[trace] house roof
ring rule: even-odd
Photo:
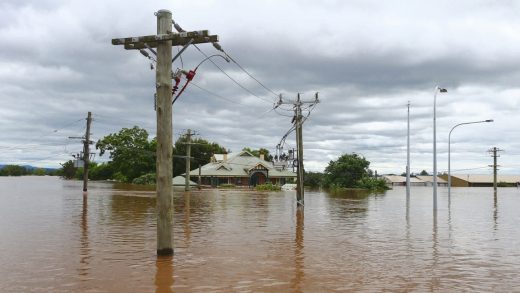
[[[213,156],[215,161],[217,162],[221,162],[224,161],[225,154],[214,154]]]
[[[296,173],[292,172],[292,170],[283,170],[275,168],[272,162],[265,161],[257,157],[246,151],[242,151],[237,153],[232,153],[227,155],[227,160],[224,161],[224,156],[220,154],[215,154],[214,157],[215,160],[201,167],[201,176],[230,177],[248,177],[250,169],[254,168],[260,164],[268,170],[269,177],[296,177]],[[199,173],[197,168],[189,172],[194,175]]]
[[[433,182],[433,176],[431,175],[418,175],[415,177],[424,182]],[[447,183],[447,181],[437,176],[437,182],[440,183]]]
[[[406,178],[405,176],[395,175],[384,175],[383,178],[392,183],[404,183],[406,182]],[[413,183],[419,183],[423,182],[423,181],[414,177],[410,177],[410,182]]]
[[[492,174],[488,175],[480,174],[452,174],[451,177],[455,177],[461,180],[463,180],[472,183],[493,183],[493,176]],[[517,183],[520,182],[520,175],[497,175],[497,182],[513,183]]]
[[[184,186],[185,184],[185,177],[180,175],[175,177],[174,176],[172,184],[175,186]],[[197,183],[193,182],[194,181],[189,181],[190,186],[197,186]]]

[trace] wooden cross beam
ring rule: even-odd
[[[143,49],[147,48],[147,46],[152,48],[157,47],[159,42],[171,40],[172,42],[172,46],[181,46],[186,45],[193,38],[192,44],[206,43],[211,42],[218,42],[218,35],[209,35],[209,30],[203,30],[201,31],[196,31],[177,33],[171,33],[136,37],[120,38],[112,39],[112,45],[124,45],[124,48],[128,50],[137,49]]]

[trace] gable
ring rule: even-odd
[[[269,168],[263,164],[261,163],[256,164],[254,167],[253,167],[248,170],[248,171],[257,170],[269,170]]]
[[[224,165],[222,165],[217,168],[215,169],[218,170],[225,170],[229,171],[232,169]]]
[[[252,154],[246,151],[242,151],[239,155],[241,157],[254,157]]]

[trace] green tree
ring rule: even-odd
[[[74,165],[74,161],[70,160],[60,165],[62,166],[60,173],[62,177],[66,179],[71,179],[75,178],[76,170],[77,169]]]
[[[33,175],[39,176],[43,176],[47,174],[46,170],[42,168],[35,168],[32,172]]]
[[[0,169],[0,176],[20,176],[29,174],[28,170],[25,167],[17,165],[7,165]]]
[[[426,170],[422,170],[419,175],[424,176],[428,176],[429,175],[427,171]]]
[[[389,189],[384,179],[380,178],[368,177],[363,177],[356,183],[356,187],[365,189],[376,190],[385,190]]]
[[[309,186],[314,188],[319,187],[322,185],[324,174],[319,172],[305,172],[304,175],[304,184],[305,186]]]
[[[105,163],[98,164],[92,163],[89,167],[89,179],[94,180],[105,180],[113,178],[114,171],[111,162],[103,162]]]
[[[191,156],[195,159],[192,159],[191,164],[192,169],[198,168],[199,163],[201,166],[210,162],[210,160],[213,154],[218,154],[227,153],[227,149],[214,142],[210,142],[204,139],[200,138],[192,139],[191,152]],[[185,173],[186,169],[186,163],[185,158],[175,157],[173,159],[173,175],[174,177],[179,175]],[[186,156],[186,145],[187,139],[185,136],[181,136],[175,143],[173,151],[173,154],[179,156]]]
[[[271,162],[273,161],[273,157],[267,149],[263,148],[257,149],[259,150],[254,150],[248,147],[244,147],[242,150],[250,153],[254,156],[259,157],[261,153],[262,154],[264,155],[264,159],[267,161]]]
[[[368,177],[370,173],[369,166],[370,162],[365,159],[365,158],[354,153],[355,154],[344,154],[335,161],[330,161],[324,172],[324,186],[331,187],[356,187],[357,182],[364,177]]]
[[[156,147],[156,139],[148,141],[148,134],[146,130],[135,126],[132,128],[123,128],[118,133],[114,133],[104,137],[96,143],[96,149],[100,150],[99,156],[101,156],[108,152],[110,153],[111,165],[119,180],[130,182],[135,178],[147,173],[155,172],[155,165],[156,157],[155,153]]]

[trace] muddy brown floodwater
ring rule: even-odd
[[[176,191],[174,197],[174,257],[156,258],[156,224],[154,192],[146,189],[91,181],[88,198],[83,198],[81,182],[60,180],[54,177],[0,177],[0,292],[316,292],[339,291],[352,292],[373,291],[458,292],[463,291],[520,292],[520,190],[515,188],[499,188],[496,198],[490,188],[453,188],[450,202],[444,187],[439,189],[439,209],[436,215],[432,212],[432,190],[428,187],[413,187],[410,205],[407,210],[405,189],[399,187],[381,194],[350,193],[346,194],[306,191],[304,212],[296,209],[294,192],[261,192],[230,190]]]

